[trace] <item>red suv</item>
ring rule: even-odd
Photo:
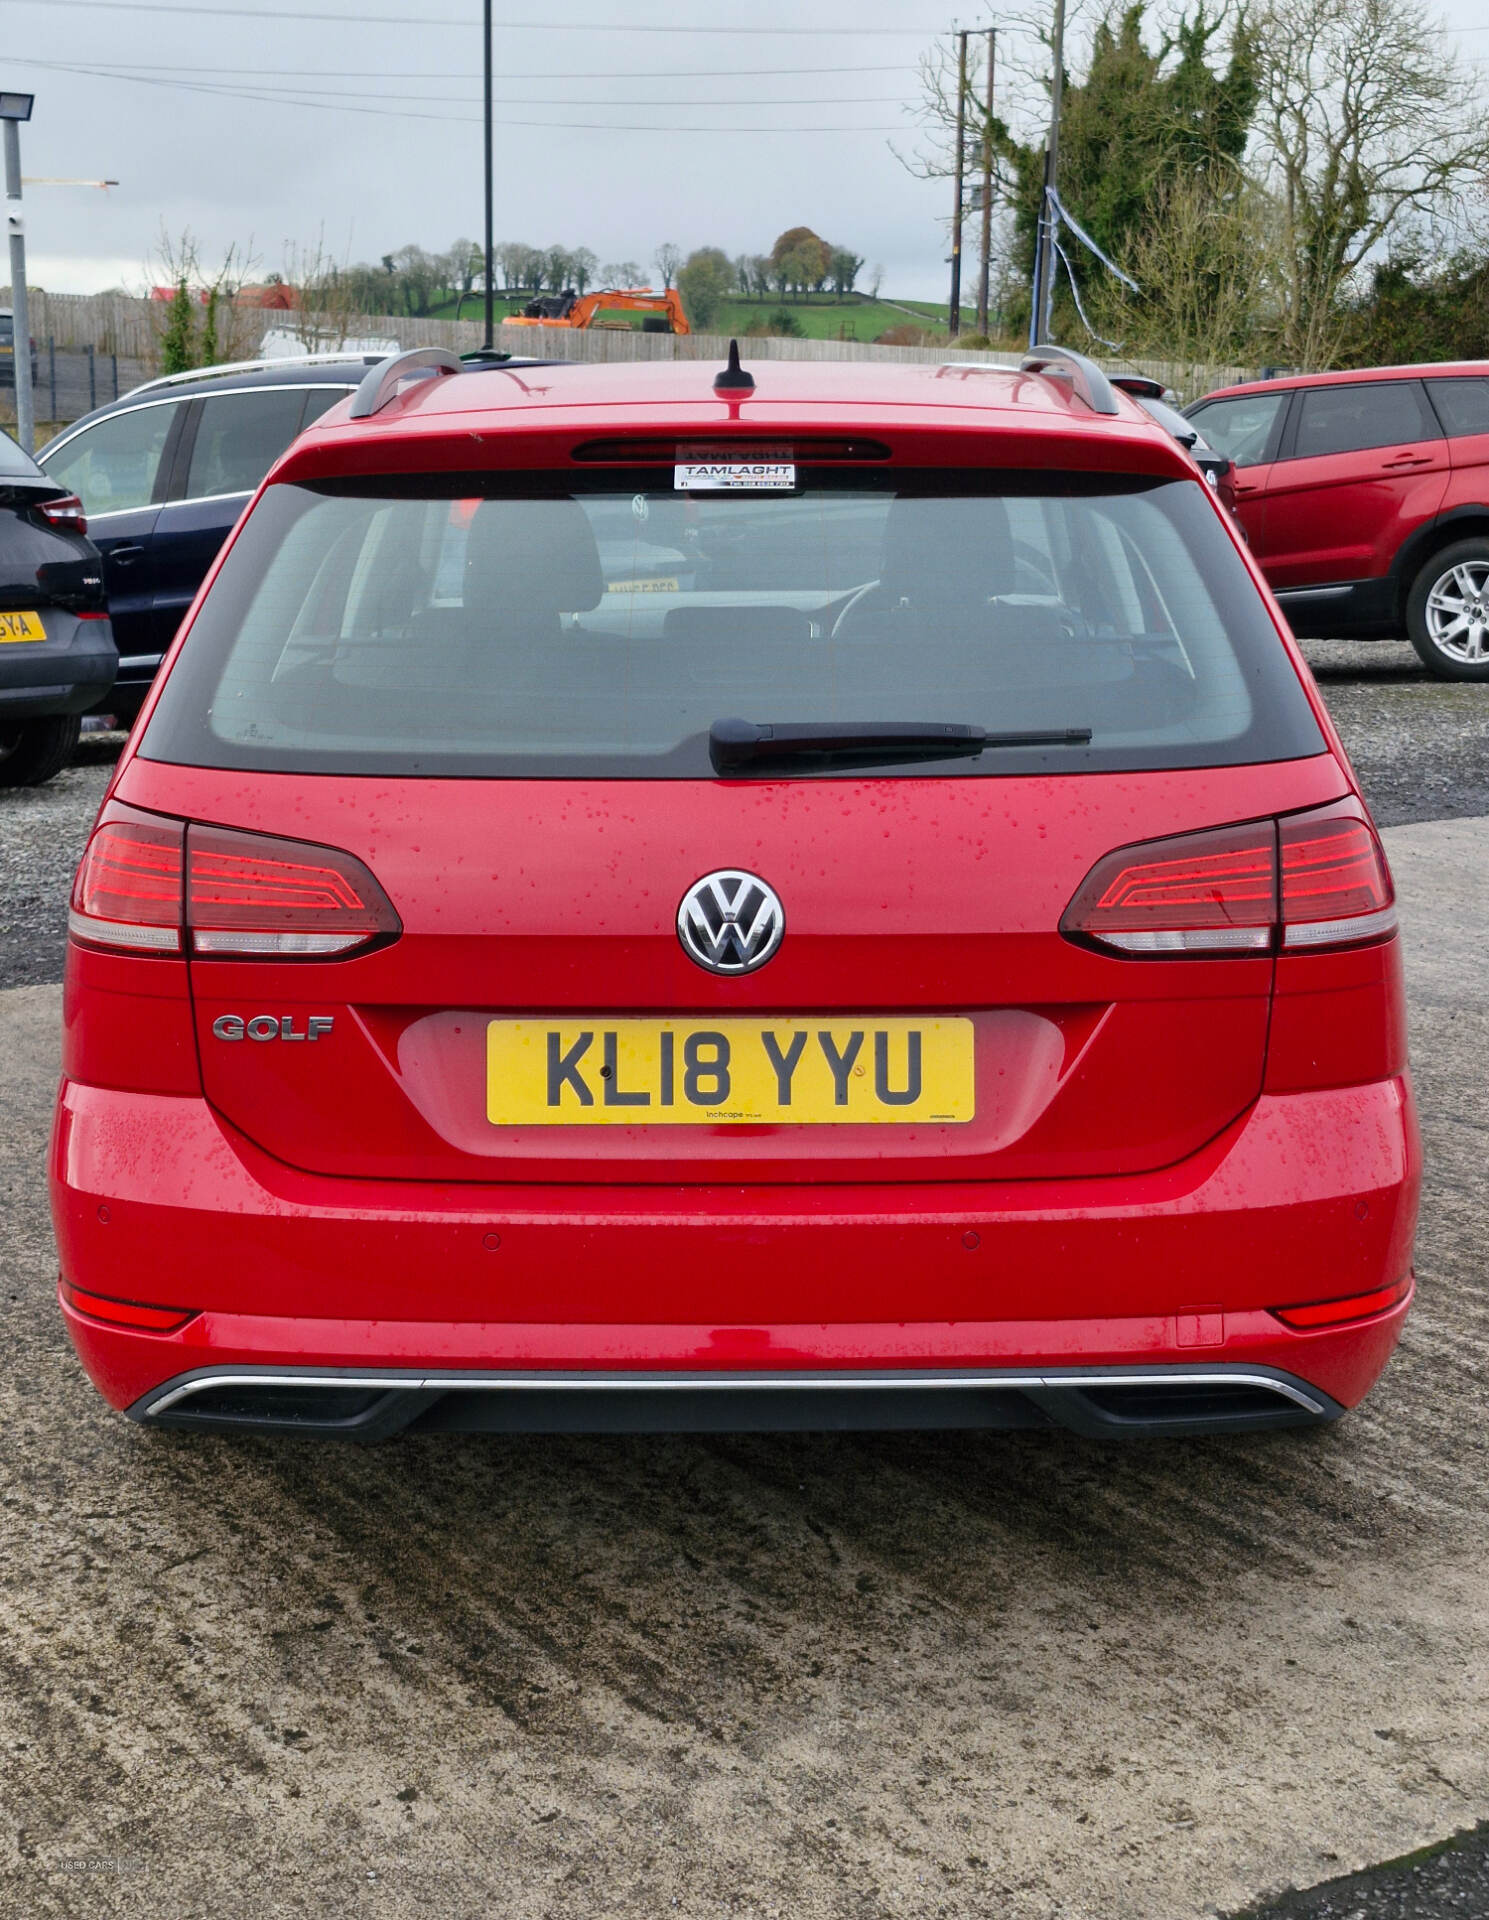
[[[1095,1434],[1233,1429],[1331,1420],[1370,1389],[1407,1314],[1418,1175],[1392,886],[1375,832],[1313,685],[1229,517],[1175,441],[1083,359],[1046,352],[1022,371],[771,364],[758,375],[694,363],[473,371],[430,349],[384,364],[281,457],[202,588],[121,762],[75,880],[52,1181],[66,1325],[102,1393],[145,1423],[379,1436],[399,1430],[1061,1424]]]
[[[1465,363],[1309,375],[1235,387],[1210,394],[1187,410],[1187,417],[1236,464],[1237,511],[1258,561],[1296,631],[1312,636],[1391,636],[1406,632],[1429,671],[1448,679],[1489,680],[1489,364]]]

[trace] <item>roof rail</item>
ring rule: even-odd
[[[465,370],[459,358],[448,349],[437,347],[421,347],[398,353],[376,363],[364,377],[353,399],[349,418],[358,419],[373,416],[393,398],[401,381],[411,376],[436,378],[444,374],[458,374]]]
[[[1021,359],[1020,370],[1027,373],[1052,372],[1069,378],[1076,392],[1094,412],[1105,415],[1118,415],[1120,410],[1114,389],[1103,370],[1087,357],[1073,350],[1049,344],[1040,344]]]
[[[158,377],[129,390],[133,394],[223,376],[282,368],[294,368],[310,365],[343,365],[350,361],[359,361],[369,367],[378,363],[383,356],[358,349],[349,348],[337,351],[329,350],[297,355],[286,355],[218,364]]]

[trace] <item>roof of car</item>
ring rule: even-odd
[[[412,464],[413,443],[445,442],[440,465],[457,450],[465,465],[476,421],[508,433],[593,437],[656,434],[754,436],[787,432],[947,432],[1000,435],[968,456],[982,465],[1007,434],[1084,444],[1076,464],[1157,473],[1193,473],[1171,437],[1126,395],[1118,395],[1115,414],[1098,414],[1064,377],[976,363],[754,362],[755,389],[742,395],[714,390],[719,366],[709,359],[638,363],[552,363],[412,379],[371,414],[353,419],[350,405],[335,405],[300,437],[275,474],[284,479],[336,472],[351,440],[385,449],[390,465]]]
[[[1470,361],[1408,364],[1385,367],[1345,369],[1310,373],[1283,373],[1271,378],[1239,383],[1209,391],[1201,397],[1203,401],[1281,390],[1338,384],[1354,384],[1424,377],[1484,377],[1489,374],[1489,361]]]
[[[90,411],[64,429],[68,435],[83,424],[149,401],[189,398],[208,393],[302,384],[354,388],[372,365],[384,356],[360,353],[334,359],[288,358],[264,362],[251,362],[200,370],[189,375],[149,381]]]

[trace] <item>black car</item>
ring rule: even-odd
[[[121,659],[109,709],[126,721],[136,716],[175,630],[227,535],[271,464],[299,432],[355,388],[380,355],[347,352],[232,365],[151,381],[75,422],[41,451],[40,462],[49,477],[81,499],[104,564],[105,587]]]
[[[98,550],[88,538],[81,502],[42,471],[9,435],[0,430],[0,786],[37,785],[51,778],[67,764],[79,736],[81,714],[108,695],[116,674],[118,659],[106,607],[102,563]]]
[[[1206,440],[1195,423],[1166,401],[1163,383],[1146,376],[1115,374],[1110,376],[1112,384],[1129,393],[1151,417],[1189,451],[1207,481],[1233,516],[1236,510],[1234,462]]]
[[[12,308],[0,308],[0,387],[15,387],[16,350],[14,316]],[[38,364],[36,343],[33,337],[29,343],[30,370],[32,386],[36,385]]]

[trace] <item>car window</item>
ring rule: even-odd
[[[140,406],[99,420],[56,448],[44,448],[41,463],[49,477],[79,496],[89,517],[146,506],[152,499],[163,451],[180,402]]]
[[[186,486],[187,499],[252,491],[298,431],[305,402],[304,387],[214,395],[201,402],[202,409],[193,446]]]
[[[1489,433],[1489,378],[1431,379],[1429,387],[1433,403],[1448,436],[1455,437]]]
[[[1321,387],[1303,391],[1292,457],[1306,458],[1392,446],[1441,436],[1436,424],[1427,418],[1417,382],[1401,380]]]
[[[1266,457],[1268,445],[1282,409],[1289,396],[1287,389],[1211,401],[1192,407],[1185,416],[1193,426],[1198,428],[1209,445],[1230,458],[1239,467],[1258,464]]]
[[[301,428],[307,427],[331,407],[346,397],[351,388],[308,388]]]
[[[916,719],[980,724],[992,730],[1092,729],[1090,746],[1021,750],[943,770],[950,774],[1232,764],[1322,751],[1317,725],[1256,590],[1196,481],[1154,482],[1040,475],[971,480],[966,474],[819,475],[793,495],[677,495],[655,469],[629,478],[485,475],[442,479],[271,487],[232,547],[154,719],[145,753],[189,764],[304,771],[545,777],[712,777],[707,736],[714,720],[739,715],[767,722]]]

